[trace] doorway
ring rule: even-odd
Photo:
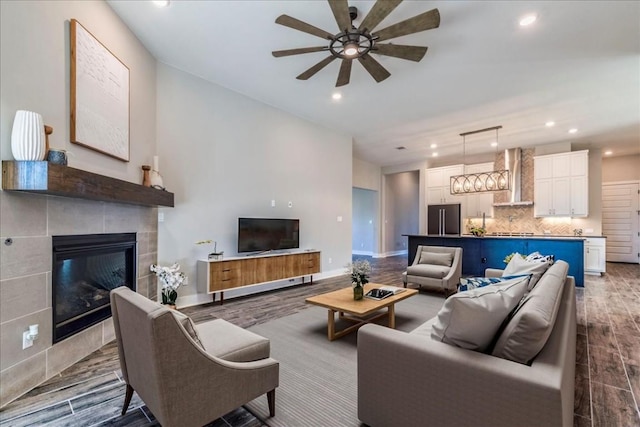
[[[378,228],[379,196],[378,191],[353,187],[352,192],[352,254],[357,255],[375,256],[378,252]]]

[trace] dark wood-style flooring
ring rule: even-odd
[[[575,405],[574,426],[640,426],[640,265],[607,263],[607,273],[603,276],[585,276],[585,289],[577,289],[578,334],[577,339]],[[125,387],[121,377],[115,343],[110,343],[0,410],[0,426],[27,426],[31,425],[66,426],[155,426],[159,423],[140,399],[135,394],[126,416],[120,416]],[[197,323],[216,318],[222,318],[245,328],[306,309],[304,298],[310,295],[341,288],[349,284],[347,275],[276,291],[225,301],[224,305],[210,304],[182,309]],[[391,285],[402,286],[401,274],[406,267],[406,255],[372,260],[373,271],[371,281]],[[265,424],[243,408],[238,409],[211,423],[209,427],[257,427]]]

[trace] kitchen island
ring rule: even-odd
[[[526,255],[536,251],[544,255],[554,255],[556,260],[564,260],[570,265],[568,274],[575,277],[576,286],[584,287],[584,237],[562,236],[491,236],[478,237],[470,235],[403,235],[408,237],[408,264],[413,263],[418,245],[457,247],[463,247],[462,274],[466,276],[483,276],[486,268],[504,269],[506,265],[503,260],[508,255],[515,252]]]

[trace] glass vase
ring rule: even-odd
[[[364,293],[364,288],[362,284],[357,282],[353,284],[354,301],[355,300],[359,300],[363,299]]]

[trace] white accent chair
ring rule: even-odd
[[[415,283],[430,289],[443,292],[448,295],[457,292],[457,285],[459,284],[462,270],[462,247],[423,246],[419,244],[413,262],[403,274],[403,281],[405,289],[408,283]]]

